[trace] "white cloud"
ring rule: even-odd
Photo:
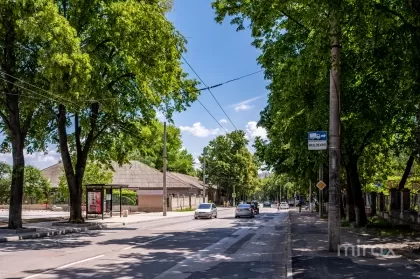
[[[57,163],[61,160],[61,156],[57,151],[53,149],[49,149],[46,153],[42,152],[35,152],[31,154],[28,153],[27,150],[24,150],[25,160],[25,165],[31,165],[36,167],[40,169],[43,169]],[[0,161],[6,162],[10,164],[12,164],[12,157],[11,153],[1,153],[0,156]]]
[[[263,96],[257,96],[259,97],[250,98],[252,99],[245,100],[236,104],[230,105],[230,107],[233,107],[236,112],[249,110],[250,109],[254,107],[249,104],[251,103],[258,99],[262,97]]]
[[[224,119],[222,119],[218,122],[222,124],[228,123],[228,120]]]
[[[267,134],[266,130],[262,127],[257,127],[257,122],[255,121],[251,121],[247,123],[246,128],[246,138],[253,141],[257,136],[261,137],[263,139],[267,139]]]
[[[207,137],[211,135],[216,135],[218,134],[220,130],[219,128],[213,129],[207,129],[206,127],[202,126],[200,122],[196,122],[191,126],[181,126],[179,127],[181,131],[187,132],[197,137],[201,137],[202,138]]]
[[[156,115],[157,119],[161,121],[164,121],[166,118],[162,112],[158,111],[157,110]]]

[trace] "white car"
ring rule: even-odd
[[[281,202],[280,205],[280,209],[289,209],[289,206],[287,202]]]
[[[195,219],[202,218],[207,218],[211,219],[214,218],[212,217],[217,218],[217,208],[215,204],[211,203],[201,203],[197,208],[195,211],[194,217]]]

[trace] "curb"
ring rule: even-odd
[[[70,228],[62,229],[46,232],[42,232],[24,235],[4,237],[0,238],[0,243],[9,242],[19,241],[23,240],[43,238],[48,237],[61,235],[77,233],[84,232],[92,230],[99,230],[103,229],[110,228],[122,227],[127,225],[143,223],[163,220],[166,218],[160,218],[158,219],[146,220],[127,222],[123,222],[111,224],[98,224],[87,227],[79,228]],[[184,217],[188,216],[174,216],[170,219],[175,219]]]
[[[289,279],[293,279],[292,263],[292,259],[291,238],[291,220],[290,211],[288,211],[288,219],[287,238],[287,251],[286,270],[286,274],[287,272],[286,278]]]
[[[122,227],[127,225],[136,224],[164,220],[167,218],[160,218],[156,219],[143,220],[135,221],[121,222],[110,224],[96,224],[91,226],[80,228],[72,228],[60,229],[52,231],[35,233],[31,234],[15,236],[4,237],[0,237],[0,243],[18,241],[31,239],[35,239],[54,236],[69,234],[84,232],[92,230],[99,230],[103,229],[110,228]],[[191,215],[186,215],[182,216],[164,216],[171,219],[174,219],[188,217]],[[175,222],[169,224],[175,224]],[[227,210],[231,208],[226,208]]]

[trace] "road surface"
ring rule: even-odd
[[[285,211],[279,213],[270,208],[260,208],[260,214],[252,219],[234,219],[234,210],[220,211],[217,219],[207,220],[195,220],[190,216],[173,219],[160,220],[123,227],[55,237],[6,243],[0,243],[0,278],[49,278],[69,279],[74,278],[149,278],[153,279],[212,278],[285,278],[286,248],[286,225],[285,220],[287,215]]]

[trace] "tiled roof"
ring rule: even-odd
[[[125,164],[121,166],[114,162],[112,166],[115,172],[113,174],[113,180],[112,184],[123,184],[135,189],[140,188],[150,188],[150,189],[163,187],[163,173],[138,161],[131,161],[130,164]],[[168,188],[187,188],[196,187],[202,190],[202,185],[197,178],[177,173],[169,172],[168,171],[166,179]],[[58,187],[59,179],[63,171],[61,162],[42,170],[42,172],[47,179],[49,179],[53,187]]]

